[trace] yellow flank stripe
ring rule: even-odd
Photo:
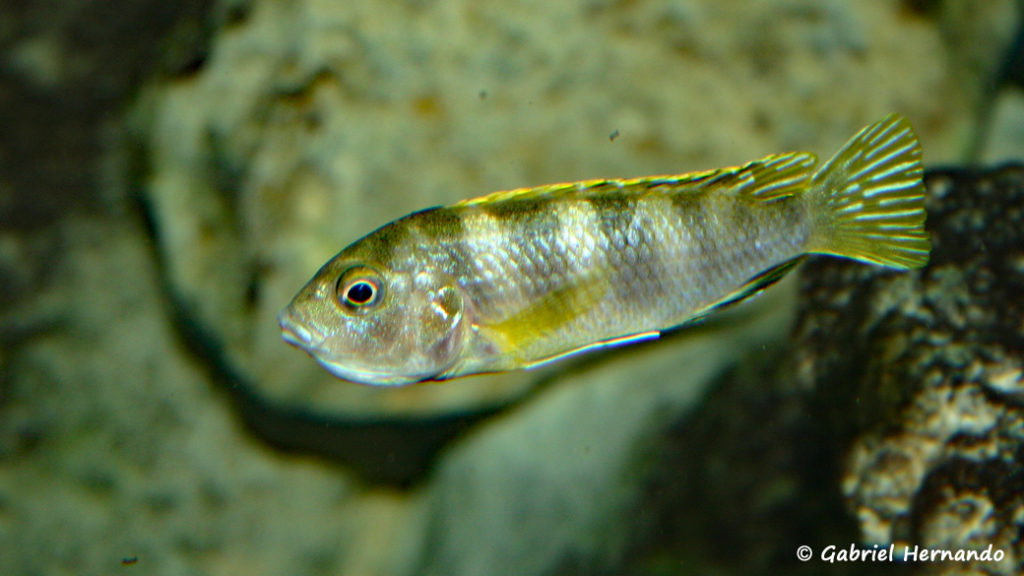
[[[611,288],[611,279],[604,261],[606,247],[599,236],[600,230],[595,209],[587,202],[555,202],[552,207],[559,224],[558,229],[547,244],[547,252],[543,256],[551,270],[551,277],[538,281],[552,286],[548,291],[523,304],[522,308],[505,318],[491,324],[478,326],[478,330],[501,348],[503,353],[510,355],[520,367],[538,358],[556,353],[578,342],[589,340],[593,335],[572,333],[571,325],[585,316],[597,313],[601,301]]]
[[[501,347],[503,353],[515,358],[515,364],[522,365],[534,360],[538,354],[544,355],[543,344],[551,342],[556,333],[566,327],[581,315],[586,313],[595,303],[593,298],[586,290],[582,290],[575,286],[567,286],[548,293],[507,319],[491,325],[480,327],[480,331]]]

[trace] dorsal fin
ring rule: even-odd
[[[817,158],[814,154],[806,152],[794,152],[769,156],[749,163],[740,169],[740,173],[743,183],[736,189],[736,193],[749,196],[758,200],[765,201],[788,197],[801,192],[807,188],[813,169],[817,162]]]
[[[766,201],[792,196],[805,188],[817,159],[815,155],[804,151],[769,156],[741,166],[675,175],[663,175],[626,179],[596,179],[501,191],[455,203],[454,207],[485,205],[508,201],[525,200],[575,198],[588,199],[610,195],[687,194],[717,191],[748,196],[756,200]]]

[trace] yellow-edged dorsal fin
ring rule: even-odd
[[[769,156],[746,164],[738,172],[739,185],[735,189],[735,193],[748,196],[763,201],[767,201],[794,196],[806,190],[812,174],[811,170],[817,164],[817,156],[808,152],[793,152]]]
[[[746,195],[759,200],[767,201],[794,195],[805,189],[817,159],[815,155],[804,151],[769,156],[741,166],[675,175],[662,175],[625,179],[596,179],[501,191],[455,203],[454,207],[487,205],[507,201],[572,198],[589,199],[610,195],[689,194],[716,191]]]

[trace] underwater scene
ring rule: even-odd
[[[11,0],[0,5],[0,575],[494,576],[887,575],[1024,575],[1024,2],[1017,0],[616,0],[474,2],[469,0],[82,0],[74,2]]]

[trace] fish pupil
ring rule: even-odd
[[[358,281],[350,286],[346,294],[346,299],[351,303],[357,305],[364,305],[371,301],[375,294],[375,289],[369,282],[363,281]]]

